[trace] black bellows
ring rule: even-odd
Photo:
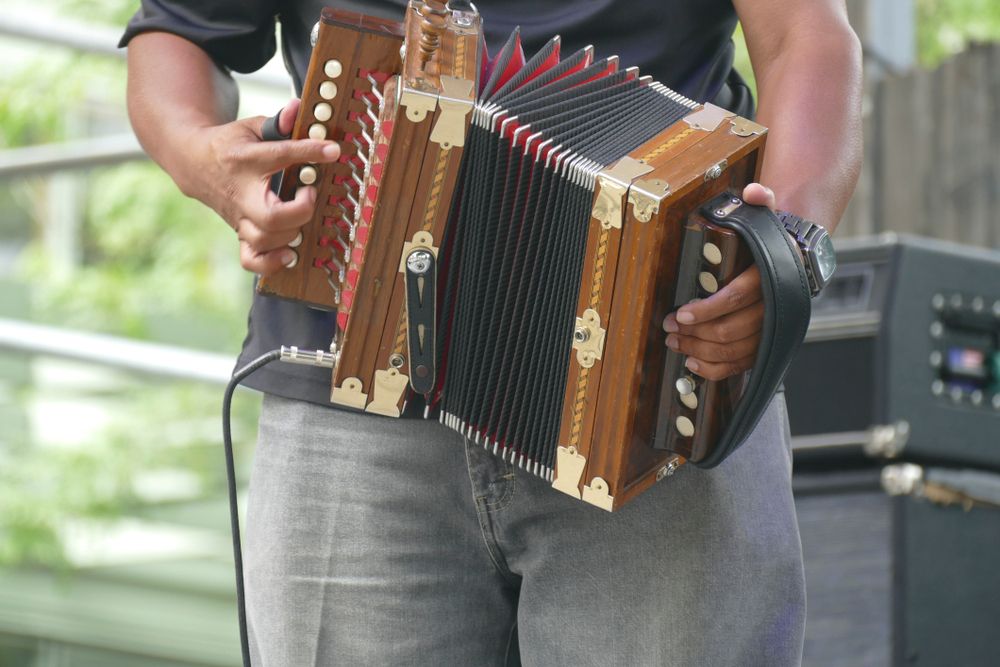
[[[444,282],[440,287],[439,359],[438,378],[444,378],[432,400],[440,406],[442,421],[512,461],[547,479],[552,478],[569,366],[597,174],[677,122],[697,105],[659,85],[639,78],[636,72],[618,72],[616,58],[590,64],[591,52],[585,49],[558,63],[558,37],[505,81],[501,80],[520,43],[515,32],[495,61],[496,65],[481,91],[466,140],[460,176],[440,258]]]

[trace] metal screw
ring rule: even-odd
[[[724,217],[726,212],[722,209],[716,209],[715,214],[716,216],[720,217]]]
[[[657,482],[661,481],[665,477],[672,475],[677,468],[676,460],[673,460],[667,465],[660,469],[657,473],[655,478]]]
[[[391,355],[388,361],[390,366],[397,369],[401,368],[405,363],[405,357],[402,355],[397,353]]]
[[[731,199],[731,203],[737,205],[742,204],[742,200],[734,197],[734,198]]]
[[[467,27],[472,26],[472,19],[465,17],[458,17],[454,19],[454,23],[460,26]]]
[[[577,327],[574,332],[574,340],[578,343],[584,343],[588,341],[590,337],[590,331],[585,327]]]
[[[722,174],[722,168],[718,165],[714,165],[705,172],[704,178],[705,182],[716,179]]]
[[[430,266],[431,254],[424,250],[416,250],[409,255],[407,259],[407,267],[412,273],[419,274],[424,274],[429,270]]]

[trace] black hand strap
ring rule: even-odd
[[[261,130],[262,141],[270,141],[287,140],[291,138],[292,133],[290,132],[286,135],[280,134],[278,127],[278,121],[281,111],[273,116],[266,119],[263,124]]]
[[[695,465],[702,468],[713,468],[745,441],[756,426],[782,382],[790,364],[805,336],[811,313],[810,291],[806,274],[793,241],[773,212],[767,208],[745,204],[731,193],[723,193],[702,206],[701,212],[711,222],[736,232],[749,247],[760,274],[764,306],[764,320],[756,359],[743,394],[718,444],[708,457]]]

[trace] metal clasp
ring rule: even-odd
[[[466,118],[473,107],[473,90],[474,82],[468,79],[447,75],[440,75],[441,93],[438,99],[438,105],[441,111],[430,136],[430,141],[437,143],[445,150],[458,146],[464,146],[468,123]]]
[[[592,216],[601,222],[603,227],[621,229],[623,216],[623,200],[633,180],[650,172],[654,169],[643,161],[634,159],[626,156],[612,167],[601,172],[598,176],[599,189],[593,207]]]
[[[418,77],[403,86],[400,100],[400,104],[406,107],[406,116],[411,122],[419,123],[426,119],[428,113],[432,113],[437,107],[439,94],[437,88],[429,81],[422,77]]]
[[[660,203],[670,192],[670,186],[665,180],[654,179],[649,181],[641,180],[634,182],[628,191],[628,202],[633,205],[633,215],[639,222],[647,223],[659,210]]]

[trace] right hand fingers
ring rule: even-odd
[[[315,209],[317,190],[313,187],[303,187],[297,191],[294,200],[282,201],[271,190],[266,190],[258,196],[247,196],[241,208],[241,219],[247,220],[265,235],[278,234],[300,228],[310,220]],[[261,251],[273,249],[260,244],[254,243],[255,250]]]
[[[336,161],[340,156],[340,147],[336,142],[301,139],[246,144],[237,151],[233,158],[253,167],[262,174],[270,175],[293,165],[304,163],[326,163]]]
[[[240,245],[240,258],[241,266],[246,270],[264,276],[272,276],[292,262],[297,260],[295,250],[285,247],[262,253],[254,250],[245,242],[241,240]]]

